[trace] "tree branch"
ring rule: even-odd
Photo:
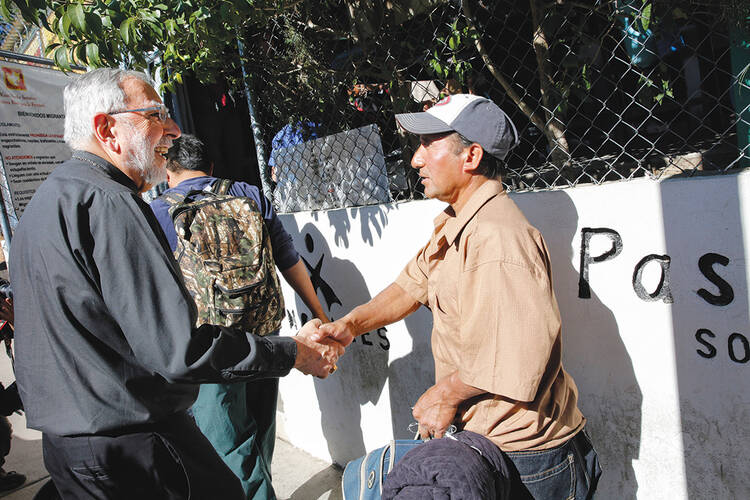
[[[487,68],[517,106],[540,131],[545,132],[545,121],[531,106],[522,99],[511,85],[505,78],[491,59],[488,53],[484,47],[480,37],[476,37],[474,41],[476,48]],[[463,10],[471,29],[478,33],[473,21],[473,15],[468,2],[464,0],[463,5]]]

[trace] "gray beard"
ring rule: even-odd
[[[144,136],[140,135],[133,126],[132,130],[136,144],[134,149],[127,153],[125,160],[128,166],[137,170],[141,173],[144,181],[151,186],[155,186],[160,183],[166,181],[166,169],[157,165],[154,160],[154,153],[153,149],[149,149],[149,146]]]

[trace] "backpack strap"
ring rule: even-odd
[[[169,191],[171,192],[166,192],[159,196],[158,199],[161,199],[168,204],[170,208],[178,205],[184,202],[185,198],[185,195],[177,192]]]
[[[233,184],[233,181],[228,179],[217,179],[210,188],[210,192],[216,194],[223,195],[227,194],[229,190]]]
[[[178,206],[194,201],[193,198],[199,195],[204,195],[207,193],[218,195],[222,195],[227,194],[228,191],[233,184],[233,181],[228,179],[218,179],[213,184],[201,190],[191,190],[185,194],[173,191],[169,191],[162,194],[158,198],[166,202],[169,207],[168,210],[171,216],[175,212]]]

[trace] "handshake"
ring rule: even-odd
[[[325,378],[336,370],[338,358],[344,354],[346,348],[353,340],[351,329],[348,324],[340,320],[332,323],[323,324],[321,320],[316,318],[306,323],[300,330],[294,338],[297,344],[297,354],[294,367],[303,373],[309,375],[313,375],[319,378]]]

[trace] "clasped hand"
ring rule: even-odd
[[[303,373],[321,378],[325,378],[336,370],[338,358],[344,354],[346,347],[333,338],[320,335],[319,328],[322,324],[321,320],[317,318],[305,323],[294,339],[297,343],[297,355],[294,367]]]

